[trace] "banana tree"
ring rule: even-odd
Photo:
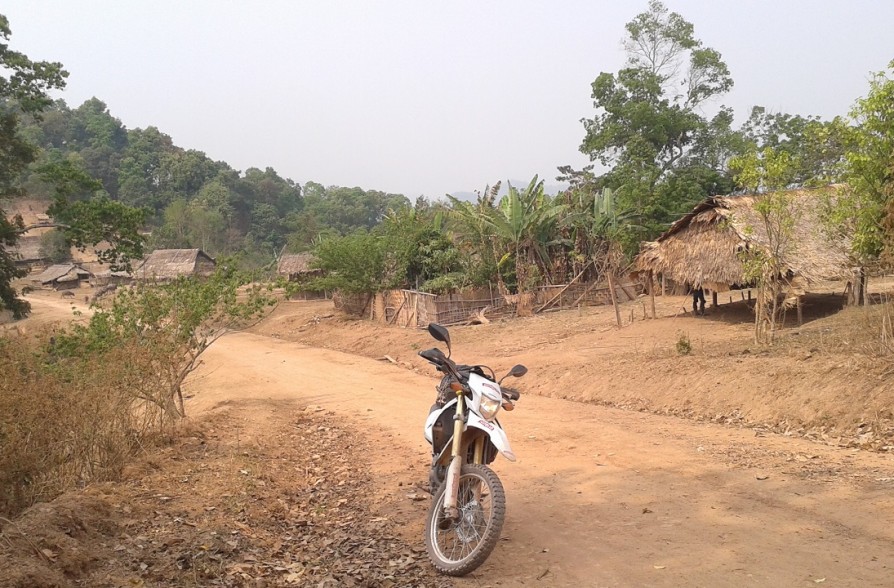
[[[498,182],[492,186],[487,186],[483,192],[479,194],[475,203],[457,199],[450,195],[446,196],[451,203],[450,214],[450,228],[455,238],[469,255],[478,259],[482,263],[493,268],[492,278],[496,282],[499,292],[504,295],[510,293],[499,270],[502,253],[495,246],[496,239],[492,224],[489,220],[494,213],[495,202],[502,183]]]
[[[490,225],[497,240],[502,243],[504,253],[502,261],[514,256],[518,292],[519,296],[518,311],[520,315],[530,314],[532,299],[530,292],[538,280],[537,273],[533,269],[539,266],[546,268],[549,263],[547,245],[555,235],[556,220],[559,214],[564,210],[564,206],[556,202],[544,192],[544,182],[535,175],[527,187],[521,192],[509,183],[508,192],[485,220]]]

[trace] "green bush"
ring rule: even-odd
[[[690,355],[692,351],[692,345],[689,337],[687,333],[682,331],[678,331],[677,336],[677,340],[675,346],[678,355],[685,356]]]

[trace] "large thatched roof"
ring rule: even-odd
[[[312,267],[312,263],[315,258],[312,253],[307,252],[303,253],[282,255],[277,266],[277,273],[281,275],[296,275],[316,273],[318,270]]]
[[[134,271],[134,276],[139,279],[169,280],[182,276],[212,273],[202,268],[210,268],[215,264],[215,260],[199,249],[163,249],[153,251]]]
[[[18,261],[23,263],[37,261],[45,259],[45,256],[41,254],[41,238],[38,234],[33,236],[29,235],[19,237],[15,247],[15,255]]]
[[[55,282],[64,282],[75,281],[79,279],[85,279],[92,275],[90,272],[75,264],[68,263],[66,264],[57,264],[49,267],[41,273],[30,278],[34,282],[46,285]]]
[[[741,253],[748,249],[768,250],[770,242],[765,225],[754,205],[767,195],[750,194],[709,198],[678,220],[655,241],[644,244],[635,264],[637,270],[659,273],[679,282],[723,291],[731,285],[746,283]],[[823,220],[823,210],[838,188],[834,186],[815,190],[793,190],[782,193],[794,222],[788,243],[780,255],[783,265],[792,274],[809,283],[825,280],[849,279],[854,265],[849,257],[850,239],[839,232],[830,230]]]

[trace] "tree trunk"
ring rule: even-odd
[[[609,291],[616,317],[617,326],[621,328],[622,326],[617,298],[613,276],[613,270],[609,270],[607,273],[608,282],[609,286]]]
[[[516,313],[519,317],[533,316],[533,301],[527,289],[527,281],[529,276],[528,267],[525,260],[519,255],[516,256],[516,269],[517,291],[518,297]]]

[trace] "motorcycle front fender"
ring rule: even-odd
[[[479,429],[487,434],[493,444],[502,455],[511,462],[516,462],[516,457],[509,444],[508,438],[499,423],[495,422],[489,422],[471,410],[466,425],[466,430],[470,427]]]

